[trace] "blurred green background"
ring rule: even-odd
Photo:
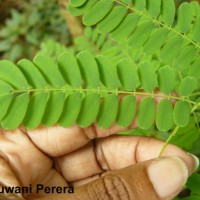
[[[51,41],[51,46],[53,41],[63,44],[65,46],[69,44],[71,39],[67,25],[65,20],[62,14],[61,15],[61,10],[57,0],[0,0],[0,57],[1,59],[5,58],[15,62],[22,58],[33,58],[36,53],[40,48],[42,43],[44,49],[44,43]]]

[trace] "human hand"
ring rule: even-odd
[[[51,199],[56,200],[65,199],[74,200],[83,199],[88,200],[103,199],[117,199],[144,200],[171,199],[179,193],[185,183],[187,178],[196,169],[196,164],[193,157],[180,149],[172,145],[168,145],[163,155],[166,158],[156,158],[163,145],[161,141],[151,138],[131,136],[114,136],[114,134],[122,130],[114,124],[110,129],[101,130],[94,124],[86,129],[82,129],[76,125],[69,128],[63,128],[56,126],[49,128],[40,128],[36,130],[30,131],[23,129],[18,129],[14,131],[5,131],[1,130],[0,137],[0,186],[31,186],[32,190],[30,194],[24,194],[19,196],[29,200],[42,199],[40,200]],[[55,186],[59,187],[74,186],[74,194],[67,193],[57,194],[54,190],[54,195],[50,190],[48,195],[43,189],[36,193],[36,185],[40,183],[44,187],[50,187]],[[132,127],[136,126],[133,122]]]

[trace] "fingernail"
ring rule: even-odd
[[[182,188],[185,184],[187,180],[188,176],[188,171],[186,166],[184,162],[178,157],[173,156],[173,157],[164,158],[156,161],[151,164],[148,168],[147,171],[150,181],[151,181],[154,188],[160,198],[168,198],[174,196],[172,195],[176,196],[177,194]]]
[[[191,155],[194,159],[195,163],[195,167],[194,171],[196,171],[199,167],[199,158],[194,155],[190,153],[187,154]]]

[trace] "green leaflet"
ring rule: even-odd
[[[13,89],[10,85],[5,82],[1,80],[0,81],[0,120],[4,117],[7,112],[8,109],[13,98],[13,94],[11,92]]]
[[[98,94],[90,94],[86,95],[82,102],[81,110],[80,111],[78,117],[77,122],[80,127],[85,128],[92,124],[96,118],[99,110],[100,98]]]
[[[112,125],[115,120],[118,110],[118,96],[114,94],[109,94],[111,95],[106,96],[103,100],[102,104],[101,104],[99,112],[97,118],[97,123],[100,128],[108,128]]]
[[[99,49],[101,49],[103,45],[106,41],[106,35],[100,35],[96,43],[96,44]]]
[[[151,33],[154,28],[154,24],[153,23],[148,21],[149,22],[143,22],[143,23],[138,25],[138,26],[134,32],[129,38],[129,45],[133,47],[133,48],[137,48],[141,46],[146,42],[149,37]]]
[[[109,89],[114,89],[118,88],[119,82],[118,84],[118,79],[116,67],[113,65],[112,64],[106,57],[102,56],[97,56],[96,59],[99,68],[99,72],[101,81],[104,85],[106,87]]]
[[[174,123],[173,118],[173,109],[171,101],[167,99],[164,99],[160,101],[158,105],[158,108],[156,116],[156,124],[157,128],[161,131],[167,131],[171,129]]]
[[[144,10],[146,7],[146,0],[132,0],[133,3],[135,8],[137,8],[139,10]]]
[[[149,13],[153,18],[157,18],[160,13],[161,7],[161,0],[147,0],[147,9]]]
[[[68,52],[66,52],[62,54],[58,57],[58,63],[59,69],[65,79],[66,82],[70,85],[74,87],[81,87],[82,83],[82,79],[79,67],[76,58],[73,56],[74,55]],[[66,67],[66,63],[68,63],[68,67]]]
[[[176,82],[175,71],[169,66],[163,66],[165,67],[161,67],[158,72],[158,80],[161,92],[168,94],[172,92],[175,87],[175,80]]]
[[[179,88],[179,95],[182,96],[187,96],[192,93],[196,88],[197,90],[197,80],[193,77],[188,77],[190,76],[186,77],[182,80],[180,85]]]
[[[89,40],[92,36],[93,31],[91,27],[85,27],[84,32],[84,36],[88,38]]]
[[[137,71],[136,72],[135,66],[126,59],[122,59],[118,64],[117,66],[118,76],[123,88],[127,91],[133,91],[137,89],[140,84],[140,83]]]
[[[113,2],[114,4],[113,0],[103,0],[99,1],[94,5],[92,7],[89,11],[84,14],[83,19],[83,23],[87,26],[91,26],[96,24],[104,18],[109,12],[112,8],[113,6]]]
[[[195,21],[192,32],[193,36],[193,40],[198,43],[199,41],[200,43],[200,27],[199,29],[200,25],[200,14]]]
[[[132,0],[121,0],[121,2],[126,3],[126,4],[131,3]]]
[[[82,5],[89,0],[70,0],[70,5],[74,7],[78,7]]]
[[[2,60],[1,62],[0,60],[0,79],[5,81],[9,83],[13,86],[17,88],[30,88],[30,86],[25,78],[21,72],[16,65],[11,62],[6,60]]]
[[[100,79],[99,75],[98,68],[97,64],[93,56],[88,52],[82,52],[78,54],[77,57],[82,76],[83,77],[85,82],[87,86],[92,88],[99,87],[100,85]]]
[[[190,2],[190,4],[192,9],[192,13],[194,17],[196,17],[200,15],[200,9],[199,2],[197,1],[194,1]]]
[[[149,92],[153,92],[157,84],[157,77],[155,72],[150,62],[144,62],[140,64],[139,69],[139,74],[142,88],[146,91]]]
[[[77,118],[81,108],[82,96],[82,94],[78,93],[74,93],[70,95],[69,95],[65,101],[62,114],[58,121],[59,124],[63,127],[68,127],[74,124]]]
[[[149,97],[145,97],[145,98],[141,100],[138,111],[137,123],[139,127],[143,129],[147,129],[151,128],[154,122],[156,111],[155,102],[153,98]]]
[[[38,88],[47,86],[48,85],[44,78],[41,74],[40,72],[35,66],[32,62],[26,59],[21,59],[23,60],[20,60],[17,64],[22,73],[23,73],[33,88],[34,87],[38,87]],[[37,76],[37,80],[36,78]]]
[[[123,97],[120,103],[119,108],[117,115],[116,121],[119,126],[124,127],[128,127],[133,121],[135,115],[136,109],[136,98],[133,96],[127,96]]]
[[[184,71],[186,68],[187,70],[188,65],[193,61],[196,55],[197,51],[197,50],[194,46],[190,45],[191,46],[187,46],[182,49],[179,54],[175,59],[173,65],[175,67]]]
[[[0,81],[0,96],[3,95],[13,94],[12,93],[13,89],[9,83],[8,85],[8,83],[1,80]]]
[[[167,29],[163,27],[164,28],[155,29],[152,33],[150,37],[143,47],[145,53],[149,54],[153,54],[154,53],[162,46],[166,39],[169,33],[169,29],[168,31]]]
[[[48,83],[55,87],[57,87],[61,86],[65,84],[65,82],[61,74],[58,69],[58,67],[49,57],[42,55],[37,55],[33,60],[34,63],[38,68]]]
[[[174,0],[162,0],[162,9],[161,13],[163,22],[165,22],[168,26],[169,24],[169,26],[173,24],[176,10],[175,5],[175,4]]]
[[[169,39],[161,50],[159,56],[162,61],[167,64],[171,64],[173,61],[175,57],[179,52],[183,42],[182,38],[178,36],[175,36]]]
[[[26,93],[16,96],[14,100],[12,101],[10,106],[9,107],[8,111],[6,115],[1,122],[2,127],[7,130],[12,130],[17,128],[22,122],[25,116],[29,101],[29,95]]]
[[[199,69],[200,63],[200,56],[194,63],[193,62],[191,66],[190,66],[188,75],[191,76],[196,77],[194,78],[200,79],[200,73]]]
[[[40,124],[42,120],[42,118],[44,114],[48,99],[49,95],[50,94],[46,93],[40,92],[41,93],[37,93],[33,94],[30,100],[26,114],[23,122],[24,126],[28,129],[33,129],[37,128]]]
[[[137,13],[130,13],[132,14],[128,14],[125,18],[116,29],[113,30],[110,35],[112,35],[110,36],[116,40],[119,40],[129,36],[134,30],[135,29],[140,18]]]
[[[185,2],[181,4],[178,10],[178,17],[177,26],[180,31],[180,32],[185,33],[187,33],[190,28],[192,20],[192,10],[190,4]]]
[[[188,124],[190,115],[190,108],[187,102],[181,101],[177,101],[179,102],[176,102],[174,109],[173,115],[175,124],[180,127],[184,127]]]
[[[63,92],[51,92],[46,107],[42,120],[42,124],[46,126],[51,126],[55,124],[57,122],[61,115],[62,114],[65,100],[65,93]]]
[[[11,94],[3,94],[5,95],[0,95],[0,119],[1,121],[6,114],[8,110],[10,105],[13,98],[13,95]]]
[[[87,0],[87,2],[81,6],[79,7],[74,7],[70,4],[68,7],[68,9],[69,13],[73,16],[79,16],[83,14],[89,10],[98,0]]]
[[[110,12],[97,26],[98,31],[102,34],[105,34],[110,32],[116,28],[118,26],[125,16],[127,12],[127,8],[121,6],[117,6],[113,8]],[[111,22],[113,23],[110,23]]]
[[[95,43],[98,39],[99,35],[98,30],[96,29],[94,30],[93,31],[93,35],[92,33],[91,41]]]

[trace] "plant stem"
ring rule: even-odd
[[[77,88],[71,88],[63,86],[64,87],[58,88],[49,88],[49,87],[33,89],[34,88],[22,89],[14,89],[9,93],[13,94],[24,93],[39,92],[51,92],[55,91],[68,92],[81,92],[79,93],[86,92],[94,92],[99,94],[102,93],[107,93],[114,94],[119,95],[117,94],[131,95],[135,96],[138,95],[152,97],[159,97],[167,99],[171,99],[184,101],[190,103],[194,105],[195,109],[199,106],[200,106],[200,104],[197,104],[197,103],[187,99],[184,99],[181,97],[171,95],[167,95],[159,93],[153,93],[137,91],[125,91],[116,89],[110,90],[108,88],[108,90],[100,88],[81,88],[83,87]],[[8,94],[6,93],[4,94],[0,94],[3,95]]]
[[[177,125],[171,134],[168,138],[164,145],[163,146],[158,156],[159,157],[161,157],[165,149],[171,140],[176,134],[180,127],[178,126]]]

